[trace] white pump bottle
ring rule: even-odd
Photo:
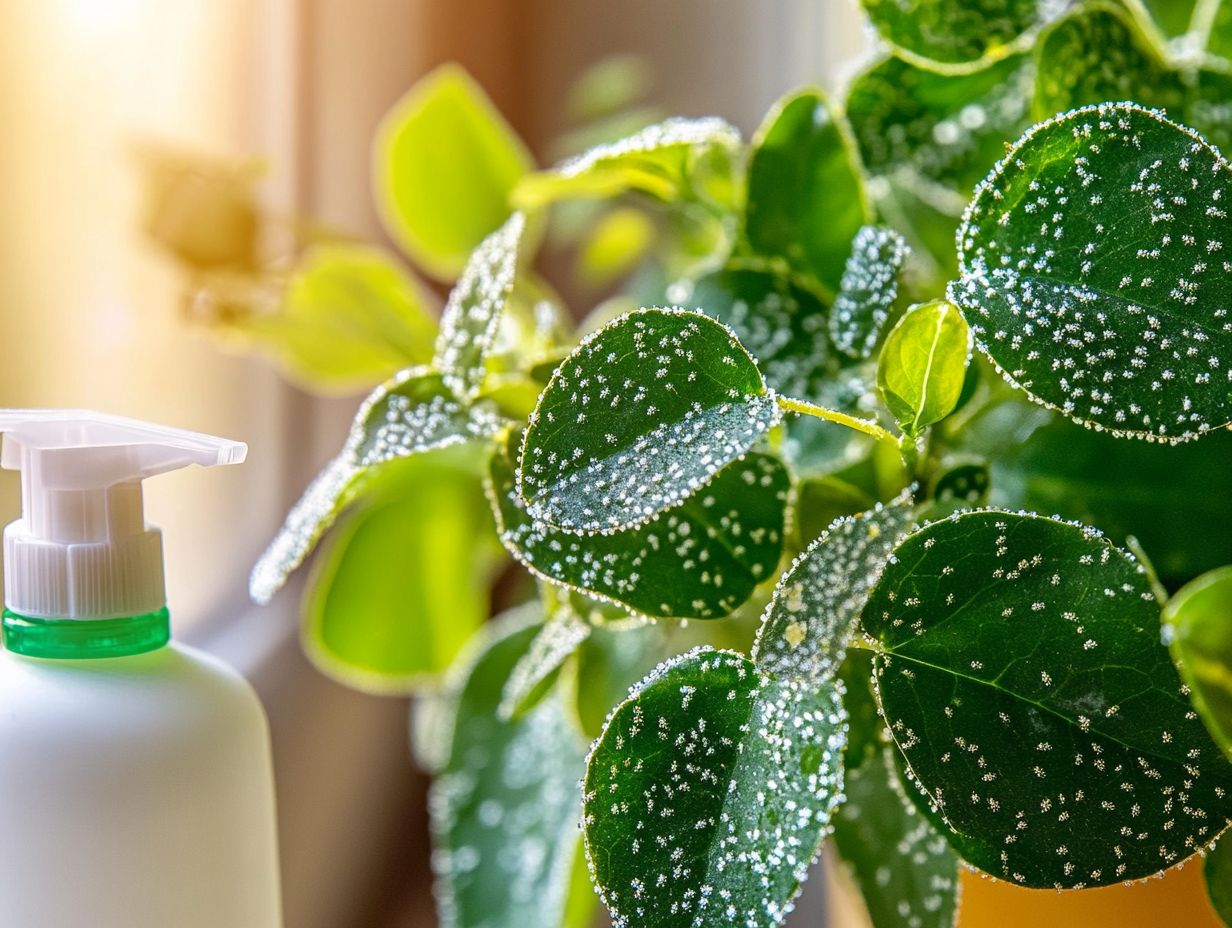
[[[5,608],[2,623],[5,650],[0,653],[0,925],[4,928],[281,928],[281,919],[271,763],[266,720],[256,696],[241,676],[211,657],[169,641],[160,533],[143,518],[140,479],[186,466],[240,463],[247,452],[244,444],[98,413],[63,410],[0,410],[1,467],[21,470],[23,516],[4,531]]]

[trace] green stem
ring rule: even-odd
[[[889,432],[870,420],[863,419],[800,400],[780,395],[777,399],[780,408],[786,411],[811,416],[845,426],[870,436],[879,441],[887,441],[897,444],[897,439]]]

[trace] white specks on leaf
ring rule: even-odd
[[[773,598],[765,610],[752,655],[762,672],[820,683],[833,678],[841,664],[860,612],[902,533],[910,527],[913,513],[910,489],[888,504],[879,504],[871,511],[837,520],[808,547],[779,579]]]
[[[864,226],[854,240],[830,318],[830,333],[836,348],[854,358],[870,358],[897,294],[899,273],[910,252],[903,237],[893,229],[877,226]]]
[[[519,491],[534,519],[569,532],[616,531],[640,525],[699,490],[725,465],[742,456],[779,418],[778,406],[754,362],[729,329],[701,314],[675,309],[645,309],[624,315],[586,338],[554,373],[542,394],[525,435],[519,470]]]
[[[482,241],[472,254],[461,276],[451,292],[442,315],[434,362],[448,387],[461,399],[471,400],[478,394],[485,374],[485,359],[498,334],[505,305],[513,289],[517,268],[519,248],[526,222],[523,213],[515,212],[502,226]]]
[[[1133,103],[1086,106],[1033,127],[977,189],[958,234],[961,279],[950,286],[951,299],[963,308],[980,346],[1007,379],[1037,401],[1089,427],[1157,441],[1183,442],[1232,422],[1232,264],[1221,254],[1230,231],[1226,203],[1232,189],[1232,167],[1197,134]]]

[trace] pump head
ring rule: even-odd
[[[153,612],[165,606],[161,532],[144,522],[141,479],[194,464],[205,466],[243,462],[247,449],[244,443],[95,412],[78,410],[0,409],[0,430],[3,434],[0,467],[22,472],[22,518],[9,524],[4,531],[5,606],[14,613],[39,618],[105,619]]]

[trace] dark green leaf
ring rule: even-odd
[[[955,408],[962,392],[971,350],[971,334],[961,313],[945,299],[913,306],[899,321],[887,336],[880,352],[877,374],[878,388],[887,407],[907,437],[914,438],[930,425],[941,420]]]
[[[753,650],[753,657],[762,671],[770,675],[825,685],[837,675],[857,620],[900,535],[911,525],[912,513],[910,494],[905,494],[887,506],[879,504],[868,512],[836,521],[801,554],[779,580],[770,604],[766,608]]]
[[[963,431],[961,442],[990,458],[992,474],[992,502],[1000,507],[1053,514],[1098,526],[1118,544],[1131,535],[1139,540],[1163,579],[1173,589],[1208,570],[1232,561],[1232,433],[1222,431],[1198,442],[1175,446],[1126,441],[1082,428],[1057,417],[1026,435],[1012,432],[1007,443],[995,448],[980,446],[992,413],[980,418],[977,428]],[[1028,422],[1032,408],[1025,402],[1009,404],[997,417],[1017,423]]]
[[[522,208],[531,210],[567,198],[606,198],[633,191],[641,192],[670,203],[694,194],[712,182],[729,187],[731,162],[741,143],[739,131],[721,119],[710,117],[698,119],[673,118],[645,128],[626,138],[596,147],[550,171],[529,175],[520,182],[514,193],[514,200]],[[717,170],[718,176],[711,178],[694,176]]]
[[[816,396],[832,353],[826,330],[827,307],[812,292],[790,281],[785,275],[750,268],[730,268],[701,277],[687,294],[679,288],[671,291],[671,302],[694,308],[730,326],[740,341],[756,360],[769,386],[787,395],[805,398]]]
[[[871,218],[858,159],[848,132],[820,90],[808,89],[792,94],[777,103],[767,116],[753,140],[748,170],[745,236],[754,251],[772,258],[784,258],[794,270],[814,278],[832,294],[837,292],[854,235]]]
[[[1066,16],[1049,26],[1042,34],[1036,49],[1037,70],[1034,112],[1039,120],[1080,106],[1112,100],[1134,100],[1140,104],[1163,109],[1205,135],[1210,141],[1222,146],[1232,141],[1232,117],[1226,105],[1232,78],[1218,72],[1193,68],[1192,63],[1177,68],[1153,38],[1144,33],[1130,12],[1115,4],[1097,1],[1077,7]]]
[[[836,691],[765,678],[747,658],[733,652],[700,649],[664,663],[614,711],[588,759],[583,798],[584,834],[593,876],[617,928],[680,928],[723,923],[769,926],[781,923],[820,845],[840,793],[844,714]]]
[[[885,227],[867,226],[861,229],[854,240],[830,319],[830,333],[836,348],[853,358],[863,359],[871,356],[898,293],[898,276],[910,250],[899,233]]]
[[[492,542],[479,480],[449,452],[434,452],[397,464],[365,488],[361,498],[331,538],[310,583],[305,606],[303,641],[305,652],[322,671],[354,688],[377,693],[407,692],[435,680],[451,664],[464,643],[488,615],[488,588],[501,554]]]
[[[513,291],[517,267],[518,251],[525,227],[525,219],[521,213],[515,213],[503,226],[486,238],[475,250],[451,293],[443,314],[436,349],[436,365],[446,384],[458,397],[469,400],[477,395],[484,379],[486,357],[496,339],[505,305]]]
[[[1028,55],[1014,55],[972,73],[959,75],[938,74],[895,57],[886,57],[856,77],[847,94],[846,113],[867,169],[876,176],[896,176],[908,184],[923,184],[931,200],[957,215],[971,190],[1004,153],[1004,144],[1019,135],[1028,125],[1033,69]]]
[[[504,424],[487,403],[465,406],[457,400],[439,375],[425,368],[413,368],[402,372],[372,392],[360,407],[342,451],[311,483],[288,514],[280,531],[255,566],[250,579],[250,594],[257,602],[267,602],[308,555],[315,544],[381,465],[401,458],[495,434]]]
[[[1226,925],[1232,926],[1232,832],[1227,832],[1213,850],[1208,853],[1204,866],[1204,872],[1207,890],[1212,906]]]
[[[525,622],[538,608],[537,604],[500,622],[487,634],[457,696],[448,764],[429,794],[434,844],[432,859],[442,924],[456,928],[542,928],[559,924],[565,908],[575,851],[579,809],[576,784],[583,770],[584,748],[568,721],[560,699],[547,699],[517,722],[502,721],[497,714],[503,682],[531,643],[539,626]]]
[[[756,452],[726,466],[702,491],[657,514],[649,523],[614,533],[580,535],[561,531],[530,519],[516,490],[514,462],[520,439],[514,431],[492,457],[489,488],[500,537],[511,553],[534,573],[546,579],[624,605],[644,615],[713,618],[725,616],[749,597],[757,585],[772,576],[782,551],[785,514],[790,490],[789,476],[779,460]]]
[[[534,166],[530,154],[484,93],[465,71],[454,65],[444,65],[418,82],[385,116],[374,141],[374,196],[382,219],[390,234],[422,268],[440,279],[450,279],[461,271],[471,251],[510,216],[509,195],[518,179]]]
[[[778,419],[778,408],[755,363],[729,329],[700,314],[675,310],[649,309],[627,314],[587,338],[555,371],[527,428],[520,464],[519,490],[533,519],[570,531],[614,531],[642,524],[691,495],[727,464],[743,455]]]
[[[863,896],[874,928],[953,928],[957,912],[959,859],[940,832],[918,811],[899,783],[890,747],[880,747],[859,766],[847,767],[844,785],[845,801],[834,816],[834,841],[838,854],[853,876]]]
[[[1213,744],[1183,695],[1181,681],[1160,639],[1159,612],[1142,567],[1093,530],[1037,516],[983,511],[954,516],[910,534],[896,550],[863,612],[864,629],[874,638],[877,692],[888,726],[921,793],[912,796],[950,828],[949,841],[967,861],[1001,878],[1026,886],[1076,888],[1141,878],[1178,864],[1220,832],[1232,814],[1232,767]]]
[[[966,215],[959,238],[961,280],[950,286],[951,299],[964,310],[979,345],[1010,380],[1037,401],[1093,428],[1169,442],[1191,439],[1231,421],[1232,274],[1223,250],[1228,221],[1224,205],[1232,172],[1219,154],[1192,132],[1134,104],[1110,104],[1069,113],[1033,128],[980,187]]]
[[[507,720],[521,718],[551,693],[564,662],[590,634],[591,628],[584,620],[569,608],[560,608],[547,618],[527,650],[519,659],[506,681],[498,711],[501,718]]]
[[[1166,636],[1170,641],[1171,650],[1182,677],[1190,688],[1192,701],[1215,739],[1232,760],[1232,567],[1222,567],[1198,578],[1179,591],[1167,604],[1164,615]]]
[[[881,36],[903,53],[935,67],[967,65],[1002,58],[1020,46],[1026,33],[1039,23],[1046,5],[1040,0],[860,0]]]

